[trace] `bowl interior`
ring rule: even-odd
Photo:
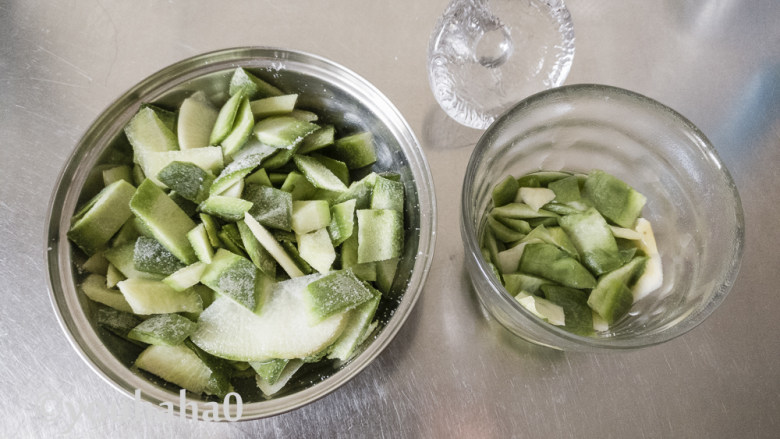
[[[735,185],[706,137],[687,120],[672,110],[650,99],[625,90],[597,85],[575,85],[543,92],[524,101],[508,112],[486,132],[475,148],[464,183],[462,224],[468,252],[478,251],[472,258],[472,276],[489,278],[474,283],[481,300],[500,315],[507,327],[525,337],[552,346],[571,349],[585,345],[591,348],[633,347],[658,343],[684,333],[702,321],[724,299],[738,270],[743,238],[742,209]],[[586,172],[600,168],[627,182],[649,198],[642,214],[652,223],[663,265],[664,282],[660,289],[634,304],[629,316],[595,338],[575,336],[535,318],[514,300],[490,273],[484,260],[479,256],[477,236],[481,234],[492,187],[508,174],[518,176],[541,169]]]
[[[334,63],[309,54],[269,48],[240,48],[201,55],[175,64],[149,77],[117,100],[95,121],[80,142],[63,171],[51,203],[48,235],[50,279],[54,305],[73,344],[91,366],[110,383],[130,396],[139,388],[143,398],[155,403],[179,400],[178,388],[143,372],[131,371],[130,366],[141,350],[94,324],[95,306],[74,288],[80,277],[73,264],[83,255],[72,251],[66,236],[72,214],[80,203],[94,195],[100,189],[99,172],[102,164],[132,152],[122,129],[144,102],[175,110],[183,99],[196,90],[204,90],[216,106],[227,101],[230,76],[237,66],[241,66],[286,92],[300,94],[297,107],[317,112],[322,122],[334,124],[339,136],[365,130],[374,133],[378,159],[372,170],[398,172],[405,188],[405,246],[391,294],[393,300],[383,300],[377,315],[379,327],[361,347],[362,351],[345,364],[328,362],[305,365],[283,391],[270,400],[263,400],[252,378],[234,383],[244,397],[243,418],[266,416],[289,410],[329,393],[357,373],[382,351],[398,330],[417,299],[432,259],[435,215],[432,182],[429,169],[413,133],[395,107],[376,89],[354,73]],[[208,401],[189,394],[190,401]]]

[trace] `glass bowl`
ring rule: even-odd
[[[585,84],[566,86],[542,92],[523,100],[500,117],[482,136],[471,155],[463,185],[461,212],[461,231],[465,249],[465,265],[480,302],[493,317],[511,332],[531,342],[559,349],[591,352],[636,348],[658,344],[682,335],[699,324],[723,302],[735,279],[740,265],[744,240],[744,221],[740,199],[732,178],[708,140],[692,123],[673,110],[647,97],[615,87]],[[513,298],[494,275],[480,251],[479,237],[485,225],[485,213],[491,201],[491,189],[507,175],[519,176],[538,170],[565,170],[585,173],[599,168],[625,181],[648,198],[642,214],[652,223],[663,266],[663,283],[660,288],[634,304],[629,317],[616,323],[610,330],[592,337],[575,335],[535,317]]]
[[[110,158],[115,147],[124,141],[123,128],[144,102],[176,108],[184,98],[196,90],[205,90],[209,96],[227,96],[230,75],[239,65],[290,93],[299,93],[298,107],[314,111],[342,132],[372,131],[375,139],[378,159],[372,170],[398,172],[405,187],[405,248],[392,289],[396,300],[383,300],[377,315],[379,327],[361,346],[359,353],[346,363],[314,363],[299,371],[283,391],[266,401],[251,382],[243,387],[241,419],[261,418],[288,411],[313,401],[337,389],[367,366],[392,340],[410,313],[421,291],[433,258],[435,222],[434,190],[429,167],[414,134],[400,113],[385,96],[364,79],[342,66],[314,55],[275,48],[249,47],[223,50],[196,56],[174,64],[148,77],[120,97],[101,114],[81,139],[63,169],[51,199],[47,230],[49,280],[52,302],[61,324],[72,345],[92,369],[121,392],[133,398],[139,389],[141,398],[157,405],[172,401],[175,411],[179,411],[179,388],[130,368],[135,357],[130,345],[94,324],[95,305],[74,287],[81,276],[73,266],[79,252],[74,252],[66,236],[75,207],[95,193],[93,171]],[[187,393],[187,407],[195,406],[204,414],[210,400]],[[234,399],[229,412],[233,420],[239,415]]]

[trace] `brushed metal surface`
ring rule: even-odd
[[[610,355],[562,353],[520,342],[482,313],[465,277],[458,225],[460,188],[469,154],[481,132],[456,125],[438,108],[427,86],[426,55],[428,37],[447,0],[378,2],[254,1],[4,1],[0,1],[0,202],[0,298],[0,437],[512,437],[777,437],[780,426],[780,270],[776,269],[780,254],[780,170],[780,3],[771,0],[623,1],[568,0],[575,26],[577,54],[567,83],[596,82],[632,89],[673,107],[699,126],[715,145],[738,185],[745,211],[746,245],[741,272],[727,300],[706,322],[683,337],[642,351]],[[67,156],[96,115],[135,82],[176,61],[208,50],[245,45],[271,45],[306,51],[332,59],[366,78],[393,101],[418,135],[432,168],[438,202],[438,239],[435,259],[424,292],[397,338],[376,361],[338,391],[297,411],[258,421],[216,424],[183,420],[124,397],[96,376],[70,347],[55,318],[47,291],[44,258],[44,222],[53,184]]]

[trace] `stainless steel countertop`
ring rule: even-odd
[[[745,212],[746,246],[741,272],[727,300],[707,321],[687,335],[660,346],[623,354],[597,355],[563,353],[521,342],[483,314],[465,276],[459,230],[459,193],[470,151],[481,133],[452,123],[437,105],[429,89],[426,70],[427,38],[448,0],[376,2],[358,0],[324,1],[44,1],[0,1],[0,238],[0,298],[0,437],[480,437],[575,437],[579,438],[666,437],[778,437],[780,433],[780,202],[780,3],[772,0],[622,1],[568,0],[577,35],[575,60],[567,83],[598,82],[627,88],[657,99],[687,116],[712,140],[739,187]],[[258,421],[215,424],[172,418],[147,404],[136,404],[100,380],[72,349],[56,321],[46,284],[44,225],[47,206],[56,177],[84,130],[112,100],[148,75],[176,61],[208,50],[247,45],[278,46],[322,55],[364,76],[393,101],[418,135],[431,166],[438,203],[438,239],[434,262],[420,301],[396,339],[376,361],[341,389],[297,411]]]

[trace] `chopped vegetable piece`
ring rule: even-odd
[[[254,119],[248,98],[244,97],[239,104],[232,129],[229,133],[220,143],[225,157],[232,157],[242,148],[249,138],[252,133],[254,125]]]
[[[268,276],[274,277],[276,272],[276,262],[268,251],[261,245],[245,222],[242,220],[236,223],[239,231],[244,248],[255,266]]]
[[[231,94],[231,98],[222,106],[218,113],[218,115],[213,127],[209,140],[209,145],[219,145],[230,133],[234,126],[234,122],[240,106],[244,98],[244,94],[239,92],[240,93]]]
[[[178,314],[159,314],[151,317],[144,321],[134,328],[128,334],[129,338],[149,344],[156,345],[166,345],[171,346],[181,344],[188,336],[194,332],[197,327],[196,323]]]
[[[170,252],[155,239],[141,236],[137,239],[134,246],[133,262],[136,269],[141,271],[165,275],[169,275],[185,266]]]
[[[258,97],[279,96],[283,94],[281,90],[240,67],[235,70],[230,82],[229,91],[231,96],[241,93],[251,98]]]
[[[333,205],[330,209],[330,222],[327,228],[334,246],[338,246],[351,236],[354,228],[354,224],[356,200],[352,199],[338,204]]]
[[[299,144],[305,137],[319,128],[316,124],[300,120],[290,116],[273,116],[261,120],[254,126],[253,130],[254,134],[260,142],[274,147],[288,149]]]
[[[255,291],[256,274],[257,269],[253,263],[244,258],[224,249],[219,249],[201,277],[201,282],[220,294],[233,300],[254,312],[257,303]]]
[[[250,106],[253,115],[257,119],[273,116],[288,114],[292,112],[297,101],[298,95],[296,94],[289,94],[287,95],[273,96],[251,101]]]
[[[631,289],[644,269],[647,257],[637,257],[623,266],[601,277],[588,298],[588,305],[610,324],[614,323],[626,314],[633,303],[633,294]]]
[[[179,109],[177,129],[179,148],[183,150],[187,149],[200,148],[209,146],[210,134],[217,120],[218,112],[211,104],[203,91],[197,91],[183,101]]]
[[[282,247],[266,229],[261,225],[251,216],[247,213],[245,216],[244,221],[260,244],[268,251],[291,278],[303,276],[303,273]]]
[[[581,335],[589,335],[593,333],[593,322],[592,311],[587,302],[588,298],[588,294],[582,290],[555,285],[547,284],[540,286],[545,298],[551,302],[561,306],[564,312],[565,320],[564,325],[565,329],[573,333]]]
[[[298,168],[314,187],[337,192],[343,192],[347,190],[347,186],[326,166],[315,158],[296,154],[292,157]]]
[[[195,285],[199,282],[201,277],[207,266],[207,264],[199,261],[178,270],[162,280],[168,286],[178,291],[182,291]]]
[[[351,270],[347,269],[334,272],[315,281],[310,283],[306,287],[304,296],[314,323],[319,322],[332,316],[350,310],[376,296],[353,274]]]
[[[646,201],[646,197],[635,190],[619,179],[602,171],[593,171],[586,178],[583,189],[586,197],[593,202],[597,210],[607,219],[622,227],[632,228]]]
[[[292,204],[292,230],[299,234],[305,234],[328,226],[331,221],[330,206],[328,202],[323,200],[309,200],[307,201],[294,201]]]
[[[492,193],[492,198],[494,207],[499,207],[510,203],[514,201],[517,195],[519,189],[519,185],[516,179],[512,176],[508,176],[494,187]]]
[[[196,203],[204,201],[208,195],[211,185],[214,181],[214,176],[193,163],[187,162],[174,161],[169,164],[159,172],[157,176],[158,180],[185,198]]]
[[[199,312],[203,310],[201,297],[192,289],[177,291],[164,283],[152,280],[136,278],[129,278],[116,284],[135,314],[144,315],[183,312]]]
[[[111,238],[124,224],[131,215],[129,202],[135,192],[135,188],[123,179],[106,187],[84,206],[81,212],[74,216],[71,227],[68,233],[68,238],[79,246],[88,256],[93,254],[107,243]]]
[[[199,210],[206,213],[220,218],[227,221],[237,221],[243,218],[244,214],[250,210],[253,205],[253,202],[230,196],[212,195],[199,205]]]
[[[327,231],[324,227],[315,231],[303,234],[298,236],[298,250],[300,257],[306,261],[310,266],[319,272],[325,274],[330,271],[332,265],[336,258],[335,250]]]
[[[381,261],[398,257],[402,254],[404,240],[403,219],[400,212],[395,210],[379,209],[365,209],[357,211],[358,233],[358,263]]]
[[[291,194],[285,191],[266,186],[253,184],[246,187],[243,197],[252,203],[252,208],[249,209],[248,213],[261,224],[267,227],[288,231],[292,229],[293,203],[293,199]]]
[[[521,272],[542,277],[572,288],[593,288],[596,284],[596,280],[590,272],[576,260],[552,244],[542,243],[529,243],[525,248],[520,259],[519,268]]]
[[[85,295],[95,302],[98,302],[120,311],[131,312],[133,311],[125,298],[120,291],[108,288],[106,284],[106,278],[100,275],[90,274],[80,286]]]
[[[147,371],[196,394],[206,393],[214,394],[214,390],[211,386],[212,370],[190,349],[183,345],[170,346],[162,345],[151,345],[141,353],[135,363],[135,367]]]
[[[404,187],[402,183],[378,176],[375,181],[370,204],[370,209],[386,209],[395,210],[399,212],[403,212],[404,202]]]
[[[164,192],[147,178],[138,188],[129,203],[130,209],[143,223],[155,238],[181,261],[186,264],[194,263],[197,259],[193,249],[186,236],[196,225]]]
[[[347,165],[349,169],[358,169],[373,164],[377,159],[373,138],[373,135],[369,132],[361,132],[337,139],[333,145],[327,148],[328,154],[334,158],[343,162]]]
[[[618,268],[621,264],[621,259],[618,253],[618,247],[613,235],[606,222],[596,209],[591,208],[584,212],[564,216],[559,219],[559,223],[571,238],[580,255],[583,264],[598,276]]]

